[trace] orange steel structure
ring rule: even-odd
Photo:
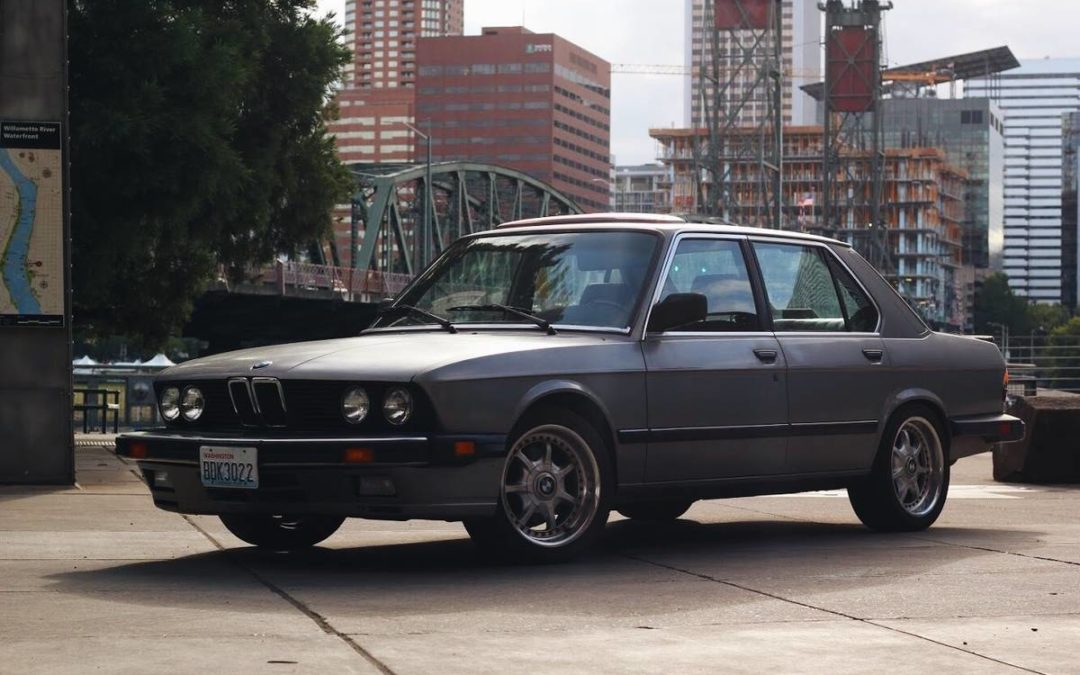
[[[963,288],[961,269],[966,263],[962,258],[965,172],[949,164],[943,151],[933,147],[882,150],[883,175],[880,220],[892,265],[882,272],[929,320],[940,326],[963,327],[971,308]],[[785,127],[783,137],[785,171],[781,197],[785,229],[816,232],[822,230],[824,216],[821,195],[823,180],[823,128],[819,126]],[[707,129],[652,129],[649,134],[658,142],[658,159],[671,168],[671,213],[683,215],[699,213],[698,199],[712,187],[694,168],[694,158],[708,138]],[[860,172],[869,171],[871,164],[868,151],[841,149],[847,169],[833,176],[841,192],[871,189]],[[753,161],[729,158],[732,187],[736,193],[745,188],[752,195],[758,167]],[[859,208],[855,207],[839,211],[840,228],[832,233],[842,239],[863,223]],[[753,200],[739,201],[731,219],[736,224],[758,222],[761,205]]]

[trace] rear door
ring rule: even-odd
[[[762,323],[760,294],[755,295],[746,260],[749,248],[742,236],[680,235],[666,266],[654,304],[672,293],[700,293],[706,296],[709,314],[706,322],[659,334],[646,334],[643,344],[647,372],[648,412],[648,451],[646,475],[647,482],[675,482],[783,474],[787,412],[784,359],[778,342]]]
[[[888,353],[878,332],[879,312],[867,293],[825,244],[764,239],[752,243],[764,284],[773,330],[787,362],[787,393],[791,436],[788,441],[787,464],[790,474],[861,470],[870,466],[876,448],[878,429],[884,403],[891,388]]]

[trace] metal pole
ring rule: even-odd
[[[435,206],[434,201],[432,178],[432,163],[431,122],[429,118],[428,123],[428,133],[425,137],[426,146],[425,199],[423,225],[423,256],[422,265],[417,269],[418,273],[431,262],[431,243],[432,224],[431,220],[432,212]]]
[[[434,208],[434,202],[432,190],[432,172],[431,121],[428,119],[428,133],[424,133],[408,122],[403,124],[425,141],[426,149],[425,183],[423,201],[423,213],[419,235],[419,249],[417,253],[420,259],[415,267],[418,274],[431,261],[431,215]]]

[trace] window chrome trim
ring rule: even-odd
[[[877,314],[877,323],[873,332],[829,331],[772,331],[778,336],[801,335],[856,335],[881,337],[881,329],[884,317],[880,307],[874,297],[863,284],[859,278],[843,260],[837,255],[828,242],[821,242],[788,237],[764,238],[756,238],[752,236],[747,237],[752,247],[756,243],[797,245],[802,247],[823,249],[855,282],[874,307]],[[761,273],[763,288],[766,292],[766,299],[768,300],[763,271]],[[838,297],[838,301],[843,302],[842,298]],[[761,267],[760,260],[757,266]]]

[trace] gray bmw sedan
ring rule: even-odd
[[[698,224],[662,216],[596,214],[514,222],[455,242],[357,337],[238,351],[190,361],[164,371],[154,384],[163,428],[121,436],[118,451],[137,460],[158,507],[183,513],[219,515],[229,531],[253,545],[283,550],[311,546],[331,535],[346,518],[461,520],[477,544],[506,557],[539,561],[565,560],[594,542],[613,509],[632,519],[676,520],[698,499],[846,488],[855,513],[868,527],[892,532],[929,528],[945,505],[952,462],[1024,434],[1022,421],[1002,413],[1007,368],[995,345],[975,338],[934,333],[879,274],[844,242],[790,232]]]

